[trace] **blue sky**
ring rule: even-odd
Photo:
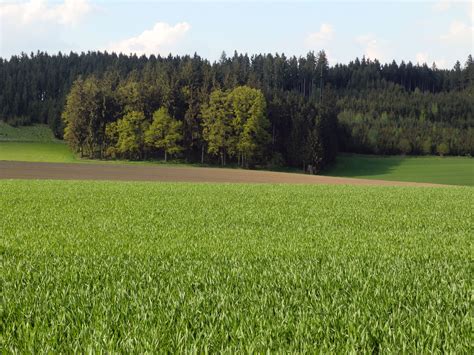
[[[338,62],[347,62],[363,55],[385,62],[394,59],[431,64],[434,60],[439,67],[452,67],[456,60],[465,61],[468,55],[473,53],[473,1],[267,1],[150,1],[49,0],[7,1],[0,0],[0,56],[6,58],[14,54],[42,50],[50,53],[75,51],[104,50],[143,54],[191,54],[195,52],[211,60],[217,60],[223,50],[230,54],[235,50],[251,54],[283,52],[287,55],[303,55],[310,50],[326,49],[331,64]]]

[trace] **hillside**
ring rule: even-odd
[[[326,176],[395,181],[429,183],[455,185],[474,186],[474,159],[469,157],[447,157],[425,156],[421,157],[364,155],[354,154],[339,154],[335,162],[321,173]],[[148,165],[195,166],[207,166],[199,164],[190,164],[180,159],[167,164],[160,160],[135,161],[137,162],[112,160],[108,161],[96,161],[88,159],[79,159],[63,141],[55,139],[50,129],[45,125],[14,127],[0,122],[0,160],[34,162],[73,163],[104,163],[142,165]],[[302,172],[302,170],[287,169],[292,172]]]
[[[157,112],[168,112],[174,127],[181,127],[173,150],[188,161],[200,162],[202,157],[217,164],[265,165],[276,164],[298,168],[310,165],[318,170],[333,162],[337,148],[333,145],[338,140],[340,150],[353,153],[396,155],[474,155],[474,102],[472,98],[474,87],[474,62],[471,55],[459,59],[451,69],[439,69],[435,66],[402,61],[382,63],[375,59],[357,58],[346,64],[330,63],[324,51],[310,51],[304,56],[287,56],[283,54],[245,54],[235,52],[231,57],[223,53],[219,60],[213,62],[198,55],[140,57],[98,52],[59,54],[37,53],[3,60],[0,69],[0,110],[0,118],[14,125],[37,123],[47,124],[58,138],[63,135],[65,126],[69,126],[71,134],[65,136],[73,150],[91,158],[98,158],[109,155],[127,159],[143,159],[151,155],[156,157],[166,155],[160,144],[147,144],[140,140],[144,130],[151,125]],[[254,147],[252,152],[242,152],[243,147]],[[258,122],[257,127],[246,127],[247,123]],[[139,120],[139,125],[131,128],[130,122]],[[128,147],[120,142],[137,142]],[[244,138],[242,132],[254,132]],[[216,119],[214,128],[208,121]],[[223,112],[222,117],[210,113]],[[130,132],[120,128],[130,128]]]
[[[55,138],[52,131],[47,125],[41,124],[37,124],[30,126],[26,126],[14,127],[4,122],[0,121],[0,160],[15,161],[48,162],[72,162],[76,161],[74,154],[70,150],[68,146],[62,141]]]
[[[15,127],[10,125],[5,122],[0,120],[0,142],[8,141],[35,142],[52,142],[56,140],[52,131],[47,125],[43,124],[35,124],[28,126],[23,126]]]

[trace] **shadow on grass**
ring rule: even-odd
[[[249,167],[243,167],[235,163],[228,163],[224,166],[218,163],[207,162],[203,163],[190,161],[186,161],[185,159],[170,159],[166,162],[162,159],[133,160],[123,159],[104,159],[96,158],[98,159],[81,158],[76,155],[75,158],[77,163],[102,163],[106,164],[108,163],[112,164],[143,165],[149,165],[167,167],[186,167],[209,168],[244,170],[271,171],[275,172],[296,173],[304,174],[305,172],[301,169],[292,167],[280,166],[260,166],[260,165]]]
[[[332,176],[358,177],[363,176],[380,176],[389,174],[395,170],[406,158],[402,156],[376,156],[374,155],[370,156],[350,154],[340,154],[337,158],[335,163],[325,169],[321,175]]]

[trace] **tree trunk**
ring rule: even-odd
[[[274,151],[275,139],[275,126],[273,123],[272,127],[273,125],[272,130],[272,148]]]
[[[165,149],[165,162],[167,162],[167,152]]]
[[[201,154],[201,164],[204,164],[204,145],[202,145]]]

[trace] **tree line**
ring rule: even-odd
[[[373,90],[362,91],[354,95],[339,99],[339,106],[341,110],[338,116],[339,128],[338,137],[341,150],[358,153],[388,154],[439,155],[474,155],[474,93],[472,89],[457,90],[432,94],[416,90],[411,93],[401,90],[397,85],[380,92]]]
[[[296,102],[291,115],[302,120],[292,130],[295,150],[290,156],[276,149],[275,136],[271,136],[271,128],[266,100],[262,90],[243,85],[228,89],[213,89],[207,98],[194,108],[192,115],[188,110],[182,117],[176,114],[176,109],[172,111],[175,96],[164,93],[155,85],[147,85],[133,75],[122,78],[112,71],[99,78],[93,75],[84,79],[80,77],[74,82],[68,95],[62,117],[65,125],[64,138],[74,150],[83,157],[110,159],[122,158],[135,160],[155,158],[181,155],[190,160],[205,162],[218,162],[223,165],[231,162],[243,167],[259,165],[270,166],[285,165],[292,156],[304,167],[310,166],[314,173],[321,170],[325,164],[333,161],[337,152],[336,126],[337,116],[334,98],[327,94],[318,106]],[[296,114],[299,108],[305,109],[304,113]],[[303,137],[304,141],[297,141],[298,137]]]
[[[82,85],[96,96],[87,107],[100,119],[92,119],[82,149],[84,154],[114,157],[148,157],[166,152],[161,143],[146,143],[144,132],[139,154],[123,150],[125,133],[120,136],[130,122],[138,120],[139,112],[149,130],[159,109],[165,127],[174,127],[177,136],[175,148],[167,151],[194,161],[212,157],[217,160],[231,159],[240,164],[269,163],[295,166],[312,165],[323,166],[332,160],[338,147],[341,151],[386,154],[474,154],[473,132],[474,122],[474,64],[470,55],[464,65],[459,62],[450,70],[403,62],[382,64],[375,60],[357,59],[347,64],[329,65],[324,52],[309,53],[304,57],[287,57],[282,54],[263,54],[250,56],[237,53],[230,57],[223,54],[219,61],[212,63],[198,56],[142,56],[95,52],[51,55],[39,52],[0,60],[0,118],[12,124],[48,123],[58,137],[70,137],[71,133],[61,116],[76,86]],[[227,128],[219,131],[226,141],[217,148],[207,140],[216,133],[204,121],[219,99],[224,108],[232,107],[232,92],[240,86],[258,90],[264,97],[263,139],[255,151],[243,153],[244,144],[235,138],[245,131],[244,126],[236,126],[238,112],[224,115]],[[321,150],[322,163],[314,165],[314,152]],[[81,77],[82,84],[74,84]],[[108,117],[102,116],[105,109]]]

